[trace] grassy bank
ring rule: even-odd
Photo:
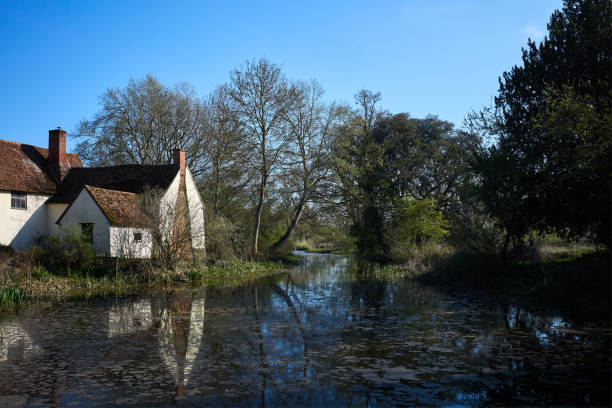
[[[312,247],[305,245],[297,245],[294,250],[301,250],[308,253],[334,254],[341,255],[346,254],[349,252],[346,248],[326,247]]]
[[[77,270],[64,270],[51,272],[42,266],[29,264],[18,257],[14,257],[7,263],[6,258],[0,266],[0,309],[9,310],[29,302],[35,302],[45,300],[56,300],[77,297],[88,294],[119,293],[127,293],[137,288],[179,283],[191,286],[211,286],[218,287],[235,286],[247,283],[265,276],[282,273],[287,266],[280,262],[262,262],[228,261],[212,263],[187,261],[181,263],[172,271],[160,269],[144,261],[132,261],[124,264],[121,269],[114,269],[114,260],[101,260],[97,267],[84,272]]]
[[[375,279],[394,281],[404,279],[412,279],[441,287],[467,289],[482,295],[490,295],[502,300],[515,301],[563,311],[575,317],[598,320],[609,320],[611,315],[611,266],[609,254],[598,252],[591,246],[583,245],[571,245],[547,244],[534,251],[510,255],[504,260],[500,255],[484,254],[471,254],[443,250],[415,256],[405,263],[394,265],[373,265],[366,269],[365,276]]]
[[[484,255],[457,254],[444,262],[430,272],[420,277],[424,281],[437,284],[458,286],[492,294],[498,297],[561,310],[576,317],[600,320],[609,320],[611,308],[610,299],[610,260],[608,255],[595,252],[551,256],[541,259],[503,260],[496,256]]]

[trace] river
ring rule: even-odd
[[[360,279],[342,256],[299,253],[304,261],[287,273],[236,288],[196,288],[177,286],[130,295],[100,297],[25,307],[17,313],[0,316],[0,406],[128,406],[141,407],[164,406],[289,406],[362,406],[373,407],[409,406],[610,405],[611,331],[604,323],[579,323],[564,318],[458,292],[449,293],[412,282],[392,283]]]

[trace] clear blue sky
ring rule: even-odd
[[[352,95],[361,88],[382,92],[382,107],[394,112],[409,112],[412,116],[421,117],[431,113],[460,125],[466,112],[490,103],[498,87],[497,76],[520,62],[521,50],[529,37],[541,40],[551,13],[562,6],[561,0],[462,1],[458,0],[420,1],[326,1],[317,2],[211,1],[16,1],[0,0],[0,138],[47,146],[47,130],[61,125],[70,132],[82,118],[91,118],[98,109],[98,97],[109,87],[125,86],[131,77],[139,78],[150,72],[168,86],[180,81],[190,82],[201,97],[207,94],[218,84],[227,81],[229,71],[248,59],[265,57],[282,66],[289,79],[317,79],[326,90],[326,99],[352,102]]]

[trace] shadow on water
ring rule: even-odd
[[[571,321],[460,294],[448,295],[415,283],[392,283],[362,279],[342,256],[303,254],[303,261],[290,274],[262,280],[244,287],[195,289],[175,287],[157,294],[108,297],[24,309],[0,322],[0,406],[174,406],[263,406],[524,405],[610,405],[610,329],[606,327],[585,327]]]

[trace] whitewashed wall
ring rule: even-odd
[[[59,219],[68,206],[67,204],[52,203],[54,204],[46,204],[47,210],[47,235],[60,235],[60,226],[56,223]]]
[[[174,218],[174,213],[180,185],[180,174],[177,170],[177,174],[172,182],[160,200],[160,233],[164,235],[168,239],[170,238],[172,230]]]
[[[112,226],[110,229],[110,254],[112,257],[131,258],[150,258],[152,251],[152,235],[149,229],[125,227],[120,227]],[[142,233],[142,240],[139,242],[134,241],[134,233]]]
[[[44,195],[27,193],[27,209],[11,209],[11,193],[8,191],[0,191],[0,244],[5,245],[9,245],[14,249],[20,251],[27,249],[40,236],[47,234],[47,211],[44,203],[51,195]]]
[[[186,191],[189,210],[190,223],[192,235],[192,244],[194,248],[201,249],[205,248],[205,238],[204,215],[204,208],[202,200],[189,169],[187,167],[185,180],[186,182]]]
[[[98,253],[108,255],[110,252],[110,226],[109,222],[87,190],[83,189],[74,201],[61,220],[61,226],[63,231],[70,231],[74,229],[74,231],[80,232],[80,223],[93,223],[93,240],[92,249]]]

